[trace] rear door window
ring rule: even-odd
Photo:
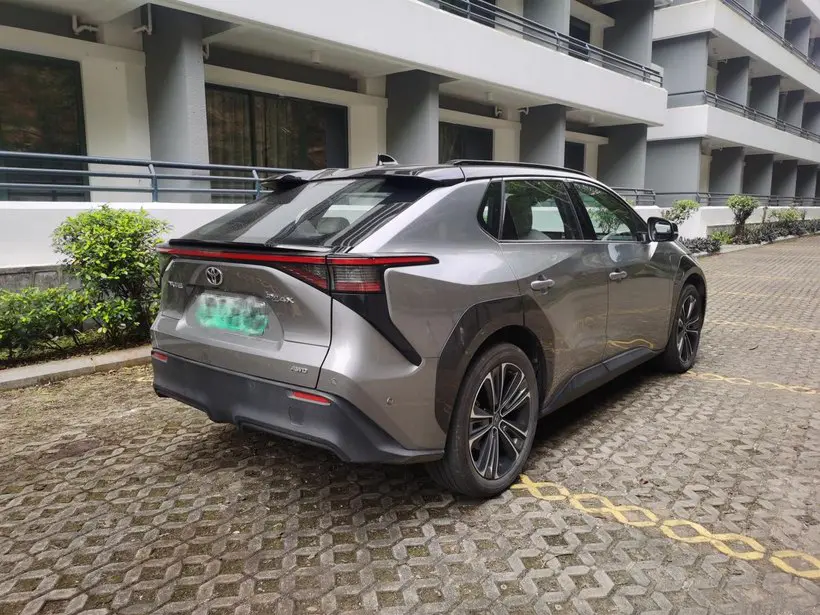
[[[340,247],[359,242],[432,189],[432,184],[420,181],[397,181],[392,178],[361,178],[310,182],[270,194],[235,210],[189,233],[182,239],[208,242],[323,247]]]

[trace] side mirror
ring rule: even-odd
[[[649,230],[650,241],[661,242],[666,242],[675,241],[678,237],[678,228],[676,224],[668,220],[657,217],[650,217],[647,222]]]

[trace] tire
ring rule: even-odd
[[[663,353],[659,358],[659,366],[665,371],[672,373],[683,373],[687,371],[694,365],[698,351],[704,318],[702,297],[695,286],[688,284],[683,288],[673,316],[672,330],[666,347]]]
[[[428,465],[428,471],[434,480],[448,490],[472,497],[488,498],[503,492],[516,481],[530,453],[534,439],[539,409],[537,380],[532,363],[521,349],[509,343],[502,343],[488,349],[475,360],[466,373],[461,385],[451,420],[444,457]],[[492,390],[500,387],[502,391],[501,404],[492,402]],[[511,398],[503,397],[509,393]]]

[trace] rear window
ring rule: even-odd
[[[250,243],[254,244],[329,247],[349,246],[359,242],[433,188],[430,183],[418,181],[409,182],[382,178],[349,179],[311,182],[270,194],[237,209],[189,233],[183,239],[200,241]]]

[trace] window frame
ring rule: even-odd
[[[502,185],[500,219],[496,239],[500,244],[550,244],[556,242],[576,242],[585,240],[584,230],[579,219],[573,193],[566,184],[564,178],[548,176],[508,176],[496,178],[490,181],[501,181]],[[569,199],[568,203],[572,218],[569,223],[578,236],[577,238],[552,239],[503,239],[503,233],[506,210],[507,183],[513,181],[548,181],[557,182],[563,185]]]
[[[564,180],[575,204],[576,215],[582,228],[582,234],[586,240],[600,242],[619,244],[628,243],[647,243],[649,237],[647,224],[628,202],[615,192],[605,185],[581,179],[569,178]],[[588,211],[576,186],[580,184],[590,186],[611,196],[624,207],[638,229],[634,234],[632,239],[628,241],[598,238]]]

